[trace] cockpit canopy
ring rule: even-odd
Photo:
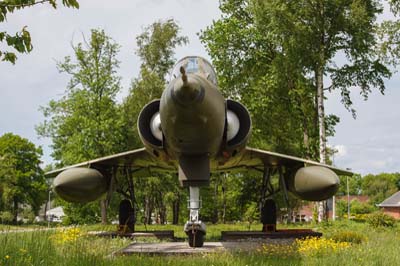
[[[181,76],[180,68],[183,66],[187,74],[188,73],[195,73],[202,76],[208,80],[212,83],[217,86],[217,81],[216,74],[211,64],[205,59],[201,57],[195,56],[189,56],[183,58],[176,63],[171,74],[171,79],[173,79],[177,78]]]

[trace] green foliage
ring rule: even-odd
[[[12,223],[14,219],[14,214],[9,211],[2,211],[4,212],[0,212],[0,222],[3,224],[12,224]]]
[[[59,162],[57,166],[68,165],[124,151],[122,139],[122,124],[120,110],[116,102],[116,95],[121,90],[120,78],[116,73],[120,63],[116,58],[120,47],[102,30],[92,30],[89,40],[73,46],[74,53],[73,57],[69,56],[57,64],[59,71],[69,75],[70,79],[64,95],[60,100],[53,100],[45,107],[41,108],[46,120],[36,128],[38,135],[42,137],[50,137],[52,141],[53,158]],[[76,204],[67,204],[67,214],[70,218],[71,222],[76,223],[88,222],[89,217],[98,211],[98,204],[94,203],[84,207]],[[98,219],[93,215],[93,223]]]
[[[14,49],[17,53],[29,53],[33,47],[31,41],[31,37],[29,31],[27,30],[27,26],[24,26],[21,31],[16,33],[13,35],[7,33],[6,31],[0,32],[0,43],[4,44],[4,45]],[[51,5],[55,10],[57,7],[57,0],[9,0],[5,1],[0,1],[0,23],[7,21],[7,15],[21,9],[34,6],[35,5],[47,3]],[[14,64],[17,58],[16,53],[12,50],[4,50],[0,50],[0,61],[8,61]],[[67,7],[79,8],[79,3],[75,0],[62,0],[62,4]]]
[[[51,137],[53,144],[53,157],[63,165],[67,165],[111,154],[120,151],[121,127],[118,108],[115,98],[120,89],[120,77],[116,75],[116,71],[119,66],[119,62],[116,57],[120,47],[102,30],[92,30],[90,40],[85,43],[80,43],[73,47],[75,60],[68,56],[63,61],[58,63],[60,73],[67,73],[71,78],[66,90],[65,96],[58,100],[52,100],[48,106],[41,108],[46,120],[36,128],[39,135],[43,137]]]
[[[175,61],[174,54],[174,49],[178,46],[185,45],[188,41],[187,36],[181,36],[179,27],[174,20],[170,19],[165,21],[158,21],[145,28],[143,33],[136,38],[136,43],[138,47],[136,53],[142,61],[139,77],[133,80],[128,96],[124,100],[122,107],[122,112],[124,138],[124,145],[126,150],[141,147],[142,145],[137,132],[137,118],[142,108],[152,100],[160,98],[166,83],[165,77],[168,71],[173,65]]]
[[[340,182],[339,191],[338,189],[337,195],[347,195],[347,181],[349,185],[349,194],[352,195],[360,195],[362,191],[362,184],[364,180],[362,176],[358,174],[356,174],[351,177],[341,176],[339,176]]]
[[[64,202],[62,205],[64,211],[66,215],[62,220],[62,225],[74,225],[81,224],[79,225],[97,223],[101,221],[101,217],[99,205],[98,201],[85,204],[79,204]]]
[[[226,0],[220,2],[222,17],[201,33],[200,37],[211,56],[218,72],[220,84],[226,96],[239,99],[247,106],[253,116],[253,136],[250,144],[263,148],[325,161],[327,152],[325,147],[326,137],[334,134],[334,126],[339,122],[336,116],[325,117],[323,104],[324,90],[340,90],[342,97],[342,103],[355,115],[349,91],[355,87],[359,88],[361,94],[366,100],[371,90],[377,88],[382,94],[385,88],[384,79],[392,76],[385,56],[392,58],[395,54],[384,53],[376,30],[379,26],[377,17],[383,10],[378,0],[363,1],[298,1]],[[396,50],[396,28],[391,26],[391,30],[386,30],[391,51]],[[343,55],[345,60],[339,64],[335,62],[338,55]],[[333,82],[328,86],[324,82],[324,76],[328,76]],[[392,3],[392,9],[399,6]],[[319,154],[318,144],[322,145]],[[317,107],[316,102],[317,95],[319,99]]]
[[[362,242],[366,241],[366,237],[362,234],[357,232],[349,231],[341,231],[334,233],[330,238],[337,242],[345,242],[357,244],[361,244]]]
[[[302,1],[280,1],[254,1],[256,13],[260,18],[261,27],[271,34],[282,43],[282,48],[285,53],[303,66],[306,72],[314,73],[319,67],[323,67],[323,73],[329,76],[332,82],[330,90],[341,90],[342,102],[346,108],[351,108],[352,102],[350,98],[350,88],[357,87],[366,99],[372,88],[376,88],[383,93],[384,89],[384,79],[390,77],[391,73],[375,50],[380,45],[375,30],[378,25],[377,17],[383,10],[379,2],[374,0],[364,1],[320,1],[316,2]],[[343,53],[347,59],[344,64],[334,64],[334,58],[339,53]]]
[[[376,204],[380,203],[387,198],[396,192],[400,189],[399,184],[400,186],[400,173],[380,173],[382,174],[374,175],[370,174],[363,177],[362,184],[362,193],[369,196],[372,204]]]
[[[40,165],[40,157],[42,153],[41,148],[37,148],[33,143],[26,139],[11,133],[7,133],[0,137],[0,211],[5,210],[12,210],[14,217],[14,222],[16,222],[19,210],[22,204],[30,205],[36,215],[46,198],[47,186]]]
[[[248,222],[249,224],[249,229],[252,223],[257,222],[260,220],[260,213],[258,204],[254,202],[252,202],[246,206],[246,210],[242,217],[244,221]]]
[[[219,85],[226,97],[240,100],[249,110],[252,116],[253,128],[250,144],[257,147],[273,150],[280,152],[315,158],[318,132],[314,128],[314,95],[309,82],[303,75],[302,71],[294,65],[293,60],[279,52],[279,44],[262,28],[260,18],[253,7],[253,1],[233,1],[221,1],[221,9],[223,16],[200,34],[200,38],[205,45],[212,59],[218,74]]]
[[[377,207],[369,202],[361,202],[356,199],[353,199],[350,203],[350,215],[352,219],[355,219],[359,221],[365,221],[366,217],[365,215],[373,212],[377,210]],[[341,199],[336,202],[336,206],[337,214],[339,217],[343,217],[347,219],[348,209],[348,204],[346,199]]]
[[[146,27],[141,35],[137,36],[136,41],[138,48],[136,52],[142,61],[139,77],[135,78],[132,83],[130,88],[129,95],[125,98],[121,107],[122,127],[122,136],[121,143],[124,150],[128,150],[141,147],[143,146],[137,131],[137,119],[140,112],[143,107],[152,100],[160,98],[163,90],[166,84],[165,78],[168,70],[172,67],[175,61],[174,54],[174,49],[178,46],[186,44],[188,41],[187,37],[180,35],[180,28],[173,19],[163,21],[157,21]],[[179,219],[179,213],[186,210],[186,193],[179,187],[177,176],[166,174],[158,174],[151,177],[146,177],[145,179],[137,178],[134,179],[134,186],[138,188],[135,192],[135,197],[138,213],[138,222],[142,222],[149,223],[152,212],[160,217],[160,222],[166,222],[167,214],[167,210],[174,210],[172,216]]]
[[[394,227],[396,221],[393,217],[386,214],[382,212],[379,211],[368,215],[367,219],[367,223],[373,227],[373,228],[386,227]]]
[[[142,67],[148,68],[148,71],[156,73],[162,80],[175,62],[173,56],[175,48],[188,43],[188,38],[185,36],[180,36],[179,33],[180,29],[176,22],[172,19],[167,19],[169,20],[155,22],[145,28],[143,33],[135,38],[138,46],[137,55],[142,59]]]
[[[368,202],[361,202],[357,200],[352,200],[351,203],[351,213],[358,214],[366,214],[371,213],[377,210],[377,209],[375,206]]]

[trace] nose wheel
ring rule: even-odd
[[[190,186],[189,191],[190,195],[188,204],[189,212],[189,219],[184,226],[184,230],[188,237],[189,247],[202,247],[204,244],[204,237],[206,233],[206,227],[204,223],[199,220],[199,210],[201,206],[201,202],[199,196],[199,187],[194,187]]]
[[[204,238],[205,232],[201,230],[194,229],[187,232],[186,233],[188,236],[188,240],[189,246],[194,248],[197,247],[202,247],[204,244]]]

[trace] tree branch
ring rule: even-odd
[[[1,6],[8,8],[21,8],[33,6],[38,4],[42,4],[47,3],[52,1],[50,0],[42,0],[37,2],[31,3],[14,4],[8,4],[4,2],[0,3],[0,7]]]

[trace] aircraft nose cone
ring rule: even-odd
[[[190,105],[196,102],[201,101],[204,96],[204,90],[196,80],[192,78],[188,77],[187,81],[185,82],[181,80],[183,79],[177,80],[177,81],[174,85],[172,92],[172,98],[177,102],[182,105]]]

